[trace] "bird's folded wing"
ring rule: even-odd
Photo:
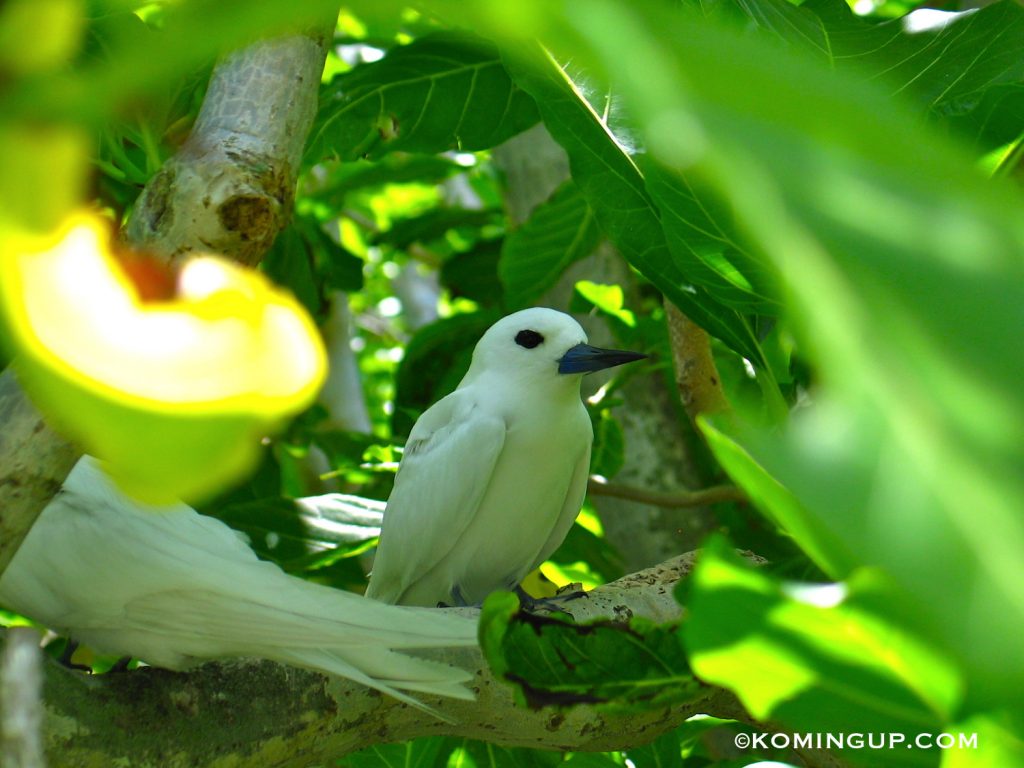
[[[505,441],[506,427],[504,421],[474,405],[462,391],[457,390],[424,413],[411,434],[384,516],[382,542],[377,554],[367,596],[386,602],[398,602],[409,587],[433,568],[454,549],[476,512],[485,494]]]
[[[588,445],[576,462],[567,490],[560,515],[550,535],[529,570],[532,571],[546,561],[565,539],[579,513],[585,499],[590,467],[591,449]]]

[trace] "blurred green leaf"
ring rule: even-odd
[[[510,308],[521,308],[530,304],[555,283],[558,278],[570,264],[589,255],[597,245],[600,235],[593,213],[576,185],[570,180],[561,185],[548,199],[536,207],[525,222],[506,237],[498,268]]]
[[[853,570],[857,562],[840,537],[802,506],[801,501],[776,480],[738,443],[707,419],[701,418],[699,426],[716,458],[727,473],[748,495],[752,503],[776,525],[795,539],[797,543],[822,570],[833,578],[843,578]]]
[[[10,227],[34,229],[39,232],[53,231],[74,210],[81,205],[86,186],[88,166],[88,137],[79,129],[69,126],[47,126],[10,123],[0,120],[0,237],[7,238]]]
[[[158,31],[149,27],[146,33],[126,34],[111,40],[101,61],[88,61],[45,77],[23,78],[0,92],[0,113],[12,118],[100,125],[113,113],[135,107],[148,96],[161,97],[183,74],[208,65],[218,56],[263,36],[310,26],[323,25],[337,13],[337,4],[328,0],[310,0],[299,5],[282,4],[276,0],[191,0],[187,2],[166,4]],[[99,12],[100,19],[122,11],[122,7]],[[398,4],[380,3],[377,8],[397,10]]]
[[[627,624],[598,621],[578,626],[556,617],[544,617],[520,611],[518,598],[512,593],[496,592],[485,601],[481,616],[480,631],[481,646],[494,675],[514,684],[517,700],[533,708],[584,703],[609,705],[614,708],[647,707],[687,701],[700,694],[700,685],[691,674],[675,626],[659,626],[635,617]]]
[[[533,101],[510,80],[492,43],[467,33],[440,32],[417,39],[408,45],[394,48],[381,61],[359,66],[335,78],[322,95],[320,112],[309,142],[308,154],[315,159],[336,156],[345,159],[376,157],[395,150],[432,153],[448,150],[471,151],[489,148],[533,125],[538,119]]]
[[[1019,214],[1024,201],[1018,190],[982,179],[967,157],[923,127],[916,113],[876,84],[825,68],[813,60],[654,5],[639,10],[597,0],[571,16],[628,94],[652,152],[669,165],[699,165],[700,173],[722,191],[750,234],[785,276],[791,295],[790,312],[835,406],[782,441],[768,439],[750,452],[820,520],[833,527],[861,563],[884,567],[919,603],[937,637],[956,652],[979,682],[975,695],[1001,699],[1024,684],[1024,646],[1009,639],[1024,631],[1024,583],[1020,581],[1019,553],[1024,550],[1024,425],[1024,362],[1016,329],[1024,326],[1024,229]],[[683,130],[702,138],[702,153],[681,152],[677,138]]]
[[[951,663],[909,632],[898,628],[873,611],[879,583],[867,573],[860,573],[845,584],[814,585],[776,582],[767,574],[749,567],[719,538],[705,544],[699,563],[687,585],[688,616],[682,632],[694,671],[703,680],[732,689],[755,719],[783,722],[791,727],[822,732],[937,732],[960,704],[961,684]],[[917,764],[930,762],[927,754],[916,750],[905,754],[886,752],[887,764]]]
[[[586,280],[580,280],[575,283],[575,291],[600,311],[620,321],[630,328],[636,326],[636,318],[632,311],[624,308],[625,300],[624,292],[621,286],[617,284],[609,285],[601,284]]]

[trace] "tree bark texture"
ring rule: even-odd
[[[314,117],[321,72],[335,22],[333,18],[313,37],[297,35],[258,42],[227,57],[216,67],[196,125],[181,151],[150,181],[139,200],[127,232],[128,242],[170,259],[197,250],[218,252],[247,264],[257,264],[285,223],[290,210],[303,147]],[[36,518],[57,491],[81,452],[50,431],[19,387],[11,368],[0,374],[0,574],[7,565]]]
[[[586,706],[532,710],[515,705],[511,688],[491,675],[478,649],[442,649],[431,656],[475,672],[476,702],[423,697],[445,720],[346,680],[263,661],[214,662],[182,674],[147,667],[125,673],[90,676],[52,664],[47,667],[45,739],[50,768],[89,768],[114,765],[162,768],[230,766],[234,768],[291,768],[328,764],[350,752],[383,743],[433,735],[446,735],[491,741],[497,744],[555,750],[607,751],[647,743],[695,714],[705,713],[725,718],[750,719],[729,692],[708,686],[694,701],[641,713],[611,713]],[[563,607],[577,619],[642,616],[661,622],[678,620],[681,610],[672,595],[673,585],[692,570],[695,554],[690,553],[595,590],[589,598],[566,601]],[[475,614],[476,609],[450,609]]]

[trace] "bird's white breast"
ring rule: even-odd
[[[566,500],[576,467],[591,445],[592,433],[589,418],[577,392],[570,392],[571,400],[542,398],[525,404],[491,395],[483,400],[483,407],[498,410],[506,425],[505,441],[479,508],[449,554],[411,588],[404,598],[412,604],[431,604],[437,594],[452,594],[451,602],[479,603],[493,590],[515,588],[537,559],[565,511]],[[567,512],[574,518],[579,508]]]

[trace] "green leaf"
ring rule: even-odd
[[[638,163],[644,174],[648,191],[659,210],[667,244],[676,262],[689,278],[706,289],[708,293],[725,306],[763,314],[777,314],[780,308],[776,279],[764,261],[754,257],[731,213],[708,190],[698,179],[667,167],[647,157],[638,157]]]
[[[445,737],[427,737],[395,744],[381,744],[350,754],[343,758],[339,764],[340,768],[440,768],[446,764],[447,757],[451,750],[451,740]]]
[[[308,155],[316,160],[333,155],[343,160],[364,157],[374,158],[393,151],[436,153],[448,150],[473,151],[490,148],[533,125],[538,120],[534,103],[509,78],[492,43],[467,33],[439,32],[391,50],[381,61],[363,65],[336,77],[323,91],[320,112],[311,134]]]
[[[307,248],[311,253],[317,274],[321,278],[323,289],[341,291],[349,293],[357,292],[363,288],[363,261],[329,236],[321,222],[310,216],[296,215],[293,220],[294,227],[302,236]]]
[[[421,328],[409,343],[395,379],[395,409],[392,423],[395,434],[408,434],[416,417],[430,405],[453,390],[468,369],[473,348],[485,331],[499,317],[496,312],[482,311],[469,314],[454,315]]]
[[[499,260],[502,247],[502,240],[482,240],[470,250],[450,256],[441,267],[440,275],[441,283],[449,289],[453,297],[468,298],[483,306],[492,306],[500,304],[503,297],[503,289],[498,277]]]
[[[1015,2],[1004,0],[977,10],[945,14],[942,23],[933,28],[913,31],[906,17],[877,23],[856,16],[843,0],[813,0],[797,6],[783,0],[736,0],[745,13],[763,28],[820,57],[828,66],[847,70],[856,76],[877,79],[894,93],[908,93],[937,115],[956,114],[971,110],[985,90],[997,84],[1020,82],[1024,75],[1024,10]]]
[[[635,327],[636,319],[633,312],[624,308],[625,296],[622,288],[619,284],[608,285],[600,284],[587,280],[580,280],[575,283],[575,291],[600,311],[615,318],[631,328]]]
[[[357,190],[393,184],[413,183],[436,184],[466,169],[449,158],[396,152],[388,154],[376,161],[357,160],[353,162],[324,164],[327,174],[326,180],[308,193],[335,211],[346,203],[346,197]]]
[[[755,719],[785,722],[789,727],[824,732],[848,731],[917,733],[938,731],[958,706],[961,683],[951,662],[908,631],[898,628],[874,612],[882,584],[864,571],[845,584],[813,585],[775,582],[768,574],[746,566],[722,539],[712,539],[706,545],[688,585],[688,618],[682,631],[693,669],[703,680],[732,689]]]
[[[494,674],[514,684],[517,700],[531,707],[562,706],[583,703],[607,705],[617,709],[646,708],[690,700],[700,692],[700,685],[690,672],[675,626],[659,626],[637,618],[627,624],[598,621],[579,626],[555,617],[543,617],[519,611],[519,600],[513,593],[495,592],[485,601],[481,616],[480,631],[481,646]]]
[[[450,738],[449,742],[459,744],[453,749],[446,768],[555,768],[564,764],[558,752],[544,751],[524,748],[506,747],[484,741],[464,740],[460,742]]]
[[[640,747],[628,749],[627,754],[629,759],[635,768],[675,768],[681,765],[682,753],[679,735],[675,730],[671,730],[655,739],[652,743]]]
[[[506,291],[507,301],[510,307],[523,307],[532,303],[545,291],[553,285],[568,266],[591,253],[599,242],[600,234],[592,211],[576,185],[570,180],[558,188],[547,200],[536,207],[526,222],[506,237],[499,264],[499,274]]]
[[[274,561],[290,572],[297,572],[321,566],[365,551],[375,540],[379,534],[383,502],[333,494],[328,496],[294,500],[281,498],[265,498],[252,501],[233,503],[203,511],[246,534],[250,545],[261,557]]]
[[[313,257],[307,242],[293,223],[284,229],[276,239],[271,249],[265,256],[261,263],[262,269],[277,283],[290,289],[305,308],[312,315],[318,315],[320,308],[320,294],[314,274],[312,261]]]
[[[619,249],[624,257],[696,323],[760,367],[764,365],[763,357],[746,319],[736,310],[719,304],[676,265],[668,249],[657,210],[646,189],[644,179],[634,161],[583,95],[581,90],[545,50],[534,47],[526,53],[505,51],[506,64],[516,82],[536,99],[547,129],[568,154],[573,178],[596,215],[599,226]]]
[[[889,94],[888,88],[824,66],[809,57],[656,5],[629,6],[596,0],[571,16],[618,78],[653,155],[670,166],[695,168],[726,197],[750,236],[773,261],[787,282],[790,314],[807,355],[817,366],[823,391],[815,407],[786,438],[747,446],[757,460],[845,543],[861,563],[882,568],[917,601],[935,639],[955,651],[978,684],[972,691],[984,700],[1003,701],[1024,686],[1024,647],[1014,639],[1024,632],[1024,589],[1019,566],[1024,539],[1024,388],[1018,329],[1024,326],[1024,231],[1020,190],[981,178],[969,157],[922,126],[919,113]],[[705,143],[698,159],[677,140],[684,129]]]
[[[488,225],[500,225],[500,211],[442,207],[437,207],[417,216],[398,220],[393,223],[391,227],[374,238],[373,243],[385,243],[402,250],[415,242],[426,244],[443,238],[448,231],[459,229],[475,230]]]
[[[591,457],[591,473],[601,475],[605,477],[614,477],[623,466],[625,459],[625,438],[621,427],[609,408],[601,408],[597,411],[591,410],[594,438]]]
[[[697,422],[715,457],[726,472],[748,495],[752,503],[776,525],[790,535],[819,568],[833,578],[841,578],[851,573],[857,561],[840,538],[802,505],[800,500],[774,478],[736,441],[704,417]]]

